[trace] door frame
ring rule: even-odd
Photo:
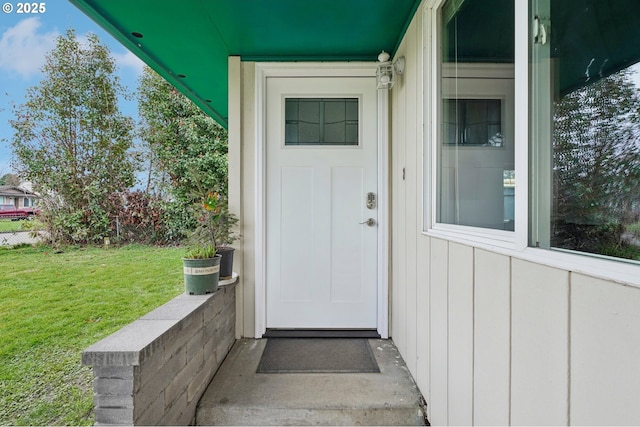
[[[266,88],[267,78],[274,77],[373,77],[375,85],[376,62],[346,62],[327,63],[313,62],[281,63],[256,63],[255,84],[255,151],[256,155],[255,160],[255,239],[255,337],[262,337],[266,330],[266,198]],[[377,330],[381,337],[386,339],[389,335],[389,204],[389,125],[388,90],[377,90],[377,124],[378,212],[377,242],[378,246],[377,263]]]

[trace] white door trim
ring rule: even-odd
[[[255,148],[256,157],[255,162],[256,177],[255,188],[255,248],[256,252],[255,279],[255,337],[261,337],[266,331],[266,231],[265,227],[266,205],[264,197],[266,193],[266,119],[266,78],[271,77],[375,77],[376,67],[375,62],[365,63],[356,62],[332,63],[306,62],[308,63],[256,63],[255,86],[255,119],[256,123]],[[388,286],[389,256],[389,213],[388,197],[389,191],[388,166],[389,156],[388,91],[378,90],[378,97],[378,228],[378,266],[377,331],[384,338],[388,338],[389,322]]]

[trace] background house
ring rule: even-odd
[[[18,208],[35,206],[38,195],[35,193],[27,189],[20,186],[14,186],[6,185],[4,186],[0,186],[0,204],[11,204]]]

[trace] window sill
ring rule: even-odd
[[[485,248],[515,251],[524,249],[526,245],[519,243],[517,233],[510,231],[495,230],[456,225],[438,224],[436,226],[423,233],[429,236],[473,246],[481,246]]]
[[[530,247],[524,247],[515,242],[505,242],[492,239],[464,236],[460,233],[445,232],[434,229],[421,233],[425,236],[441,239],[477,248],[559,269],[585,275],[634,287],[640,288],[640,264],[632,261],[619,260],[597,255],[579,253],[556,249],[545,249]]]

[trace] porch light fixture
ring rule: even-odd
[[[377,89],[391,89],[395,82],[396,75],[403,75],[405,63],[405,56],[398,58],[393,64],[390,60],[390,55],[383,50],[378,56],[379,63],[377,67],[376,77],[377,79]]]

